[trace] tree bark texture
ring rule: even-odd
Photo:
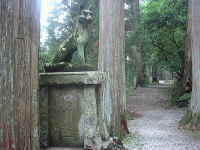
[[[179,124],[185,128],[194,129],[192,130],[200,129],[200,11],[199,13],[200,5],[200,1],[198,0],[191,0],[189,1],[191,4],[191,25],[187,27],[191,27],[191,32],[190,36],[191,40],[192,58],[192,97],[190,107],[190,109],[182,119]]]
[[[136,86],[139,85],[137,86],[142,86],[144,82],[145,78],[144,80],[145,72],[145,66],[143,58],[143,40],[142,36],[139,36],[140,38],[139,37],[137,41],[136,39],[136,43],[134,43],[136,50],[133,54],[134,55],[135,55],[139,56],[135,58],[137,59],[136,62],[135,67],[137,67],[133,70],[136,70]],[[140,35],[144,34],[139,33],[139,27],[138,29],[140,18],[140,13],[139,4],[139,0],[132,0],[131,7],[133,15],[132,28],[133,31],[135,36],[134,36],[135,38],[138,37],[137,33],[138,34],[142,34]],[[135,57],[133,56],[132,56],[133,58]]]
[[[132,61],[131,61],[129,66],[127,66],[126,71],[133,77],[129,77],[129,82],[131,82],[131,87],[137,88],[136,87],[137,78],[138,70],[141,68],[137,67],[140,65],[138,64],[141,59],[141,54],[138,50],[139,48],[138,46],[139,40],[133,40],[135,41],[131,47],[132,47],[131,50],[128,51],[129,56]],[[131,16],[132,18],[131,30],[135,38],[138,33],[139,14],[139,0],[132,0],[130,1],[129,1],[131,8],[130,7],[132,14]]]
[[[103,119],[108,121],[108,127],[109,125],[109,119],[111,115],[112,119],[110,120],[111,126],[110,126],[113,130],[113,134],[118,135],[119,133],[121,117],[126,111],[126,103],[125,80],[125,68],[124,35],[124,0],[101,0],[100,3],[100,39],[99,62],[99,70],[108,73],[109,79],[101,88],[100,97],[101,97],[102,109]],[[111,111],[108,110],[111,109]]]
[[[192,27],[191,29],[192,22],[191,17],[192,17],[191,0],[188,0],[188,12],[187,29],[186,41],[185,44],[186,42],[185,53],[185,57],[184,74],[184,87],[188,89],[184,89],[187,91],[192,89],[192,55],[191,38],[191,31]]]
[[[38,129],[38,83],[37,50],[39,45],[40,33],[39,31],[40,27],[40,7],[39,0],[1,0],[0,3],[0,149],[7,150],[39,150]]]
[[[191,0],[192,14],[192,27],[191,33],[192,49],[192,67],[193,85],[192,98],[191,105],[191,109],[193,113],[199,113],[200,115],[200,10],[200,1],[198,0]]]

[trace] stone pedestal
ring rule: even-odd
[[[66,73],[48,73],[40,74],[40,142],[42,147],[63,147],[72,146],[77,147],[81,146],[86,145],[90,146],[93,142],[97,135],[97,125],[98,103],[98,92],[99,86],[106,80],[105,74],[98,72],[75,72],[71,73],[70,72]]]

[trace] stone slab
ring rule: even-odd
[[[107,76],[105,73],[94,71],[90,71],[88,72],[66,72],[48,73],[41,73],[40,76],[40,85],[68,85],[72,84],[81,85],[94,85],[103,83],[106,80]]]
[[[81,113],[80,102],[81,101],[83,96],[82,91],[82,87],[71,86],[69,87],[49,87],[49,140],[50,146],[73,146],[77,147],[83,145],[83,140],[82,142],[80,138],[79,127],[79,122],[81,117]]]
[[[39,107],[40,121],[40,145],[43,149],[44,148],[48,147],[49,143],[48,142],[48,136],[49,132],[48,127],[49,127],[48,118],[48,97],[49,99],[48,94],[48,89],[47,87],[43,88],[45,87],[41,88],[40,89],[40,93],[39,91],[40,95]]]
[[[99,135],[97,131],[101,129],[97,129],[98,117],[98,113],[100,109],[100,105],[98,93],[100,85],[107,79],[107,74],[100,72],[70,72],[48,73],[44,73],[40,74],[40,113],[41,111],[40,120],[41,130],[40,132],[42,137],[40,137],[41,146],[44,145],[43,149],[44,148],[49,147],[66,147],[70,146],[74,147],[91,146],[97,142],[100,143]]]

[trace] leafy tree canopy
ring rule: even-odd
[[[168,69],[171,71],[176,72],[180,71],[184,58],[185,39],[186,33],[187,8],[187,0],[148,0],[142,5],[141,12],[141,26],[144,31],[144,36],[145,42],[144,47],[149,63],[157,64],[161,67]]]

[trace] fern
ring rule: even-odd
[[[182,101],[189,101],[191,98],[191,93],[186,93],[184,94],[180,97],[179,98],[177,101],[179,102]]]

